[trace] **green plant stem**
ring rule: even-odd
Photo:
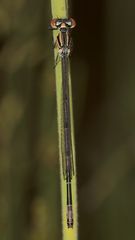
[[[61,109],[62,100],[61,102],[62,96],[62,75],[61,62],[58,63],[55,69],[56,83],[56,88],[57,106],[58,126],[59,146],[60,169],[61,189],[62,209],[62,218],[63,236],[63,240],[77,240],[78,238],[78,232],[77,228],[78,223],[77,218],[77,196],[76,181],[77,183],[76,176],[76,171],[75,150],[74,136],[73,117],[72,96],[71,84],[71,80],[70,69],[69,70],[69,86],[70,104],[71,132],[72,143],[73,155],[73,161],[75,169],[75,174],[72,179],[72,188],[73,212],[74,224],[73,228],[68,229],[67,225],[66,214],[67,209],[66,206],[67,197],[66,186],[66,182],[63,177],[62,164],[62,154],[61,150],[62,138],[61,134],[62,126],[62,107]],[[66,0],[51,0],[52,18],[64,18],[68,17],[68,4]],[[57,31],[53,31],[53,36],[55,42],[56,38],[56,37],[58,33]],[[56,60],[57,53],[57,49],[54,49],[54,56]]]

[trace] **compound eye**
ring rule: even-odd
[[[59,28],[61,26],[62,22],[62,20],[61,19],[57,19],[56,22],[56,27]]]
[[[52,19],[50,23],[50,24],[52,28],[53,29],[57,29],[56,23],[57,19]]]
[[[74,19],[72,18],[70,18],[71,24],[71,28],[74,28],[76,25],[76,23]]]

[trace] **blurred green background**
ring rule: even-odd
[[[71,65],[73,92],[74,117],[78,177],[79,233],[80,239],[104,240],[131,240],[135,239],[135,155],[135,33],[135,3],[131,0],[124,2],[120,0],[81,1],[71,0],[72,17],[76,18],[77,26],[73,32],[74,50],[71,57]],[[0,0],[0,7],[0,240],[55,240],[62,239],[60,200],[60,191],[58,146],[55,87],[52,34],[48,29],[48,25],[51,18],[50,0],[11,0]]]

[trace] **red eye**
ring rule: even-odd
[[[57,29],[56,23],[57,21],[57,19],[52,19],[50,23],[50,24],[52,28],[53,29]]]
[[[76,25],[76,23],[74,19],[72,18],[70,18],[71,24],[71,28],[74,28]]]

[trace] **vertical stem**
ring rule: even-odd
[[[62,69],[61,60],[57,65],[55,69],[56,85],[57,108],[58,126],[59,146],[60,169],[61,189],[62,212],[62,224],[63,230],[62,228],[63,234],[63,240],[77,240],[78,238],[77,223],[78,225],[77,218],[77,202],[76,175],[76,170],[75,151],[74,136],[73,117],[72,96],[71,81],[70,68],[68,69],[69,89],[70,112],[71,130],[72,152],[73,150],[73,162],[75,174],[72,180],[72,193],[73,207],[73,211],[74,223],[73,228],[68,228],[67,225],[67,221],[66,217],[67,207],[66,203],[67,199],[66,182],[63,177],[62,162],[62,157],[61,146],[64,144],[62,143],[63,139],[62,136],[61,131],[63,127],[62,121],[63,115],[61,106],[62,94]],[[51,0],[52,19],[53,18],[64,18],[68,17],[68,1],[66,0]],[[53,31],[53,33],[54,43],[58,33],[57,31]],[[56,60],[57,53],[57,49],[54,49],[54,56]]]

